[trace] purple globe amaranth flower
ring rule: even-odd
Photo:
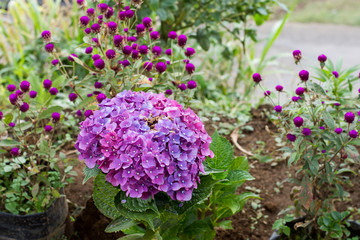
[[[191,63],[187,63],[185,67],[186,72],[189,74],[191,74],[195,72],[195,66]]]
[[[325,149],[320,152],[325,153],[326,153],[326,150]]]
[[[55,123],[59,121],[61,116],[61,114],[57,112],[53,112],[51,116],[53,122]]]
[[[268,90],[264,92],[264,96],[270,96],[271,95],[271,91]]]
[[[7,86],[7,90],[10,92],[14,92],[16,90],[16,86],[12,84],[10,84]]]
[[[148,29],[152,27],[152,22],[151,18],[147,17],[146,17],[144,18],[143,18],[142,22],[144,26]]]
[[[302,70],[299,72],[299,76],[301,80],[306,82],[309,78],[309,72],[306,70]]]
[[[90,20],[88,16],[84,16],[80,17],[80,25],[81,27],[85,27],[89,24]]]
[[[93,95],[94,94],[91,93],[87,94],[87,97],[92,97]]]
[[[341,134],[343,132],[342,128],[336,128],[334,132],[338,134]]]
[[[107,27],[109,31],[110,34],[113,35],[117,33],[117,28],[118,30],[117,23],[115,22],[109,22],[107,25]]]
[[[337,71],[333,71],[332,73],[336,79],[337,78],[339,77],[339,73]]]
[[[300,96],[304,94],[305,90],[304,88],[300,87],[296,89],[295,92],[296,94]]]
[[[114,59],[116,55],[116,52],[112,49],[110,49],[106,51],[106,57],[109,59]]]
[[[51,132],[53,129],[54,128],[50,125],[46,125],[44,128],[44,131],[47,132]]]
[[[360,116],[360,111],[356,113],[358,114],[356,115]]]
[[[103,93],[101,93],[97,95],[97,99],[98,103],[100,103],[107,98],[105,94]]]
[[[349,136],[352,138],[357,138],[358,136],[358,132],[356,130],[352,130],[349,132]]]
[[[20,111],[23,112],[27,112],[29,109],[29,104],[25,102],[23,102],[23,103],[20,107]]]
[[[160,74],[166,71],[167,68],[165,63],[161,62],[158,62],[155,67],[157,72],[161,73]]]
[[[149,77],[151,78],[147,79],[151,82],[152,82],[153,78]]]
[[[135,43],[131,45],[131,46],[133,50],[137,50],[138,46],[139,45]],[[145,46],[147,45],[142,45]]]
[[[320,126],[319,129],[321,130],[325,130],[325,127],[324,126]]]
[[[177,43],[180,47],[184,47],[186,45],[187,41],[187,37],[184,35],[179,35],[178,38],[178,42]]]
[[[157,46],[154,46],[152,49],[152,53],[153,53],[155,57],[157,57],[161,55],[162,51],[161,47]]]
[[[166,192],[173,200],[186,201],[191,200],[192,192],[197,186],[199,179],[199,172],[204,172],[202,163],[207,156],[214,157],[209,147],[211,139],[207,134],[200,118],[195,115],[191,109],[186,110],[174,100],[166,99],[163,94],[125,91],[120,93],[114,99],[106,99],[99,105],[100,109],[80,124],[80,132],[75,146],[80,153],[79,158],[85,160],[86,165],[90,168],[98,167],[102,171],[107,174],[106,180],[114,186],[119,186],[129,197],[146,199],[160,192]],[[158,120],[154,123],[154,118]]]
[[[69,97],[69,100],[73,102],[74,101],[76,100],[78,96],[76,96],[78,95],[74,93],[70,93],[68,97]]]
[[[95,81],[94,87],[97,89],[99,89],[103,87],[103,84],[102,83],[97,81],[96,83]]]
[[[177,33],[174,31],[170,31],[168,34],[168,38],[173,39],[173,40],[177,38]]]
[[[143,66],[144,69],[146,69],[146,71],[151,71],[153,68],[153,63],[151,62],[145,62]]]
[[[156,40],[160,38],[160,36],[159,32],[155,31],[153,31],[150,33],[150,37],[152,40]]]
[[[84,8],[86,5],[86,1],[84,0],[78,0],[76,1],[80,8]]]
[[[95,9],[93,8],[88,8],[86,12],[89,17],[93,18],[95,15]]]
[[[84,33],[87,34],[87,35],[91,33],[91,28],[86,28],[85,30],[84,28]]]
[[[301,127],[302,126],[304,121],[302,117],[298,116],[294,118],[293,121],[295,126],[297,127]]]
[[[311,134],[311,129],[307,128],[303,128],[302,133],[304,136],[310,136]]]
[[[348,124],[349,122],[349,124],[353,122],[355,118],[355,114],[352,112],[348,112],[344,115],[344,119]]]
[[[98,38],[92,38],[92,40],[95,44],[96,43],[97,46],[100,46]]]
[[[29,91],[30,87],[30,83],[27,81],[22,81],[20,84],[20,89],[24,92],[25,92]]]
[[[181,91],[185,91],[187,88],[187,86],[183,83],[182,83],[178,85],[178,87]]]
[[[293,53],[292,52],[295,62],[296,65],[301,59],[302,58],[302,54],[300,50],[294,50]]]
[[[275,88],[277,91],[282,92],[283,90],[283,86],[279,85],[278,84]]]
[[[121,62],[121,63],[124,68],[131,65],[131,63],[126,59]]]
[[[45,79],[43,82],[43,87],[46,89],[50,89],[52,85],[52,81],[48,79]]]
[[[134,17],[134,11],[133,11],[129,9],[130,10],[126,10],[125,13],[126,18],[130,18],[129,19],[133,17]]]
[[[50,42],[51,40],[51,32],[47,30],[46,30],[42,32],[41,35],[42,38],[45,43]]]
[[[141,54],[146,55],[149,51],[148,47],[145,45],[141,45],[139,48],[140,55]]]
[[[20,153],[19,148],[15,148],[17,147],[13,148],[12,148],[10,152],[11,155],[15,157],[20,155]]]
[[[279,113],[283,112],[282,111],[282,106],[278,105],[277,104],[274,108],[275,111]]]
[[[125,56],[129,56],[132,52],[133,48],[132,50],[132,47],[127,45],[126,47],[125,45],[122,51]]]
[[[0,113],[0,120],[2,120],[4,115],[3,116],[3,112],[1,110]]]
[[[171,56],[172,54],[172,49],[166,49],[165,52],[166,55]]]
[[[57,59],[53,59],[55,60],[52,60],[51,64],[54,66],[55,66],[59,64],[59,60]]]
[[[71,62],[74,62],[74,58],[72,57],[77,57],[75,58],[79,57],[75,54],[71,54],[68,56],[68,60]]]
[[[262,78],[260,74],[258,73],[254,73],[252,76],[254,82],[257,83],[261,82],[262,80]]]
[[[106,12],[108,8],[108,5],[104,3],[101,3],[97,5],[97,9],[101,12],[99,13],[103,13],[102,14]]]
[[[84,116],[87,118],[92,115],[93,115],[93,111],[91,110],[87,110],[84,112]]]
[[[15,91],[15,94],[18,96],[22,96],[23,94],[23,92],[19,89]]]
[[[196,53],[195,49],[191,48],[186,48],[185,54],[187,57],[191,57],[192,56]]]
[[[119,19],[123,21],[126,19],[126,15],[125,11],[120,11],[119,14]]]
[[[106,19],[109,19],[113,16],[114,12],[113,8],[112,7],[108,7],[107,11],[104,16],[105,16]]]
[[[326,62],[327,58],[323,53],[322,55],[318,56],[318,61],[321,62]]]
[[[287,135],[287,139],[291,142],[295,142],[296,138],[296,136],[292,134],[288,133]]]
[[[342,105],[339,103],[334,103],[334,106],[338,107]]]
[[[87,47],[85,50],[86,55],[87,54],[91,54],[93,52],[93,48],[90,46],[91,47]]]
[[[99,24],[95,23],[91,25],[91,29],[92,33],[98,34],[99,32],[100,34],[101,26]]]
[[[187,84],[187,88],[191,89],[195,89],[197,87],[197,83],[193,80],[190,80]]]
[[[167,60],[166,63],[168,65],[172,64],[171,63],[171,62]]]
[[[77,110],[76,114],[78,117],[82,117],[82,111],[81,110]]]
[[[172,95],[173,93],[174,92],[170,89],[167,89],[165,92],[166,95]]]
[[[185,59],[182,61],[186,64],[190,62],[190,60],[189,59]]]
[[[94,54],[92,57],[93,61],[97,61],[96,60],[101,58],[101,56],[97,54]]]
[[[137,34],[139,35],[137,36],[144,36],[146,29],[146,28],[143,24],[139,24],[135,27],[137,28],[135,29]]]
[[[37,94],[37,92],[35,91],[30,91],[29,93],[29,97],[32,98],[36,98]]]
[[[49,43],[45,45],[45,51],[49,53],[52,53],[53,52],[55,47],[53,43]]]
[[[136,42],[137,40],[138,39],[134,36],[130,36],[132,37],[128,37],[128,41],[132,42]]]
[[[10,122],[9,125],[9,127],[14,128],[16,124],[14,122]]]
[[[137,50],[133,50],[131,55],[132,59],[136,60],[136,59],[140,58],[140,55],[138,51]]]
[[[49,92],[51,95],[57,95],[58,93],[58,89],[54,87],[50,89]]]
[[[105,68],[105,64],[104,60],[100,58],[101,59],[98,59],[94,61],[94,65],[96,68],[101,70]]]

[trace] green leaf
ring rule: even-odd
[[[38,120],[49,118],[50,118],[53,112],[60,112],[62,109],[62,107],[58,106],[55,106],[51,107],[45,110],[39,115]]]
[[[137,225],[137,223],[133,220],[121,216],[115,219],[106,227],[105,232],[109,233],[123,231],[121,230],[128,229],[133,226]]]
[[[310,89],[316,93],[320,94],[324,96],[326,96],[325,90],[317,83],[313,82],[311,82],[308,84]]]
[[[234,159],[233,159],[232,163],[229,168],[229,170],[241,170],[248,171],[249,167],[249,164],[247,159],[246,156],[241,156],[239,157],[238,157]]]
[[[17,141],[10,139],[5,139],[0,141],[0,146],[3,147],[12,147],[21,145],[21,143]]]
[[[115,199],[120,201],[119,203],[115,202],[116,205],[119,204],[128,209],[129,210],[137,212],[143,212],[149,209],[154,210],[152,211],[158,212],[158,210],[156,206],[155,202],[151,197],[147,198],[149,199],[143,200],[139,198],[134,198],[128,197],[126,196],[126,192],[122,191],[120,191]]]
[[[229,171],[229,173],[226,179],[230,180],[228,181],[231,182],[240,182],[249,180],[253,180],[256,179],[247,172],[248,171],[238,170],[231,170],[233,171]]]
[[[160,5],[159,0],[149,0],[149,6],[152,11],[156,11],[159,7]]]
[[[4,121],[6,124],[7,126],[13,119],[13,115],[10,113],[6,115],[5,114]]]
[[[127,235],[119,238],[116,240],[143,240],[143,238],[144,234],[140,233],[136,233],[136,234]]]
[[[331,114],[327,112],[323,112],[323,119],[326,125],[331,129],[335,129],[335,122],[331,115],[329,115]]]
[[[83,182],[84,185],[90,178],[95,177],[102,171],[98,168],[98,164],[97,166],[96,164],[94,168],[89,168],[86,166],[83,171],[85,176]]]
[[[206,157],[206,161],[210,168],[217,169],[229,169],[227,168],[231,165],[233,158],[233,150],[231,145],[225,138],[218,135],[217,131],[216,130],[212,137],[212,143],[210,144],[210,148],[214,153],[214,157],[212,158]]]
[[[158,9],[157,11],[156,9],[156,13],[159,17],[161,21],[165,21],[167,18],[167,12],[163,9]]]
[[[217,223],[217,226],[223,229],[233,229],[231,223],[233,222],[230,220],[224,220],[224,221]]]
[[[205,51],[208,51],[210,47],[210,40],[208,32],[205,28],[198,28],[196,37],[199,44]]]
[[[105,178],[105,174],[98,174],[95,179],[94,181],[93,188],[93,199],[96,206],[102,214],[109,218],[115,219],[121,215],[117,209],[114,202],[115,198],[115,197],[121,189],[119,187],[115,187],[108,183]]]

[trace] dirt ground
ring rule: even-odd
[[[250,168],[250,173],[255,177],[255,181],[249,181],[239,188],[238,192],[249,191],[259,194],[262,199],[249,201],[241,212],[231,217],[233,230],[218,230],[216,239],[243,240],[241,239],[262,240],[269,239],[273,231],[272,225],[278,217],[278,213],[292,203],[289,196],[291,185],[283,181],[296,170],[293,168],[289,170],[286,160],[281,158],[281,153],[277,152],[278,147],[273,134],[278,129],[266,118],[266,112],[270,110],[268,106],[263,106],[258,109],[252,111],[252,120],[247,124],[253,128],[253,131],[244,131],[242,136],[238,139],[238,143],[247,150],[254,152],[260,152],[264,155],[270,155],[274,159],[278,159],[265,163],[253,158],[249,158]],[[123,233],[109,234],[103,232],[110,220],[103,216],[95,207],[91,198],[92,188],[92,180],[88,181],[84,186],[82,182],[84,176],[82,172],[84,164],[80,162],[74,167],[78,174],[73,184],[69,185],[66,189],[66,193],[69,200],[70,213],[74,221],[69,225],[67,234],[71,240],[88,240],[99,239],[106,240],[117,239]],[[351,195],[352,202],[338,207],[342,210],[345,210],[348,204],[360,208],[360,194],[357,190],[360,186],[360,178],[353,179],[353,185],[348,189]],[[214,124],[210,123],[206,123],[206,128],[210,136],[215,131]],[[235,148],[234,148],[235,156],[245,155]],[[231,120],[222,118],[220,122],[224,122],[235,123]],[[229,136],[226,137],[230,140]]]

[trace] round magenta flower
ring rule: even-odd
[[[117,30],[117,23],[115,22],[109,22],[107,25],[109,32],[109,33],[113,35],[114,34],[116,34]]]
[[[18,97],[19,96],[23,95],[23,92],[19,89],[15,91],[15,93]]]
[[[109,59],[114,59],[116,55],[116,52],[112,49],[110,49],[106,51],[106,57]]]
[[[294,50],[293,52],[293,56],[296,64],[301,60],[302,56],[302,54],[300,50]]]
[[[162,51],[161,47],[157,46],[155,46],[152,48],[152,52],[155,56],[156,57],[160,56],[162,52]]]
[[[95,15],[95,9],[93,8],[88,8],[86,12],[89,17],[94,17]]]
[[[105,94],[103,93],[101,93],[97,95],[97,99],[98,103],[100,103],[107,98]]]
[[[179,35],[178,38],[178,42],[177,42],[180,47],[184,47],[186,45],[187,41],[187,37],[184,35]]]
[[[48,79],[45,79],[43,82],[43,87],[46,89],[50,89],[52,85],[52,81]]]
[[[51,132],[53,129],[54,128],[50,125],[45,125],[44,130],[46,132]]]
[[[131,46],[124,46],[123,50],[122,51],[124,55],[128,56],[132,53],[132,49],[133,50]]]
[[[323,53],[322,55],[318,56],[318,61],[323,63],[326,62],[327,58]]]
[[[196,49],[190,48],[186,48],[185,55],[188,57],[190,57],[194,55],[196,51],[194,50]]]
[[[334,106],[338,107],[342,105],[339,103],[334,103]]]
[[[125,11],[120,11],[119,14],[119,19],[123,21],[126,19],[126,15]]]
[[[275,88],[277,91],[282,92],[283,90],[283,86],[279,85],[278,84]]]
[[[99,43],[99,42],[98,38],[92,38],[92,41],[98,45],[96,46],[100,46]]]
[[[151,18],[147,17],[143,18],[142,22],[145,27],[147,28],[151,28],[152,26],[152,22]]]
[[[325,153],[326,153],[326,150],[325,149],[320,152]]]
[[[9,125],[9,127],[14,128],[16,124],[14,122],[10,122]]]
[[[88,16],[84,16],[80,17],[80,25],[81,27],[85,27],[89,24],[90,20]]]
[[[29,91],[30,87],[30,83],[27,81],[22,81],[20,84],[20,89],[24,92],[25,92]]]
[[[108,5],[104,3],[101,3],[97,5],[97,9],[101,12],[99,13],[103,13],[102,14],[106,12],[108,8]]]
[[[16,104],[18,99],[18,95],[14,93],[12,94],[10,94],[9,99],[9,100],[12,105],[15,105]]]
[[[349,136],[352,138],[357,138],[358,136],[358,132],[356,130],[352,130],[349,132]]]
[[[353,122],[355,118],[355,116],[353,112],[348,112],[344,115],[344,119],[348,124],[349,122],[349,124]]]
[[[144,25],[142,24],[138,24],[136,27],[136,32],[139,36],[140,35],[144,34],[146,29]]]
[[[125,13],[126,18],[132,18],[134,15],[134,11],[133,11],[129,9],[130,10],[126,10]]]
[[[274,108],[275,111],[279,113],[282,112],[282,106],[278,105],[277,104]]]
[[[178,85],[178,87],[181,91],[185,91],[187,88],[187,86],[183,83],[182,83]]]
[[[61,116],[60,113],[56,112],[53,112],[51,118],[52,116],[52,121],[56,123],[57,122],[59,121]]]
[[[58,91],[58,89],[54,87],[50,89],[49,92],[51,95],[57,95]]]
[[[311,134],[311,129],[307,128],[303,128],[302,132],[304,136],[310,136]]]
[[[170,89],[167,89],[165,92],[166,95],[172,95],[173,93],[174,92]]]
[[[339,73],[337,71],[333,71],[332,73],[336,79],[337,78],[339,77]]]
[[[43,31],[43,33],[42,31],[41,36],[44,42],[50,42],[51,40],[51,32],[47,30]]]
[[[87,47],[85,50],[86,55],[87,54],[91,54],[93,52],[93,48],[90,46],[91,47]]]
[[[268,90],[264,92],[264,96],[270,96],[271,95],[271,91]]]
[[[128,41],[132,42],[136,42],[137,40],[138,39],[134,36],[130,36],[132,37],[128,37]]]
[[[87,94],[87,97],[92,97],[93,95],[94,94],[91,93]]]
[[[69,96],[68,95],[70,101],[75,101],[77,98],[78,97],[77,94],[73,93],[70,93]]]
[[[195,66],[191,63],[187,63],[185,67],[185,71],[186,70],[188,74],[190,74],[194,73],[195,69]]]
[[[94,65],[96,68],[101,70],[105,68],[105,64],[104,60],[100,58],[101,59],[98,59],[94,61]]]
[[[158,62],[155,67],[158,73],[159,71],[160,75],[161,73],[165,72],[167,68],[165,63],[161,62]]]
[[[131,65],[131,63],[126,59],[122,61],[121,64],[122,64],[124,68]]]
[[[2,120],[4,115],[3,116],[3,112],[1,110],[0,113],[0,120]]]
[[[113,16],[114,12],[114,11],[112,7],[108,7],[107,12],[105,14],[105,18],[109,19]]]
[[[71,54],[68,56],[68,60],[71,62],[75,61],[74,60],[73,56],[74,57],[78,58],[76,57],[79,57],[75,54]]]
[[[16,86],[12,84],[10,84],[7,86],[7,90],[10,92],[14,92],[16,90]]]
[[[20,107],[20,111],[23,112],[27,112],[29,109],[29,104],[25,102],[23,102],[23,103]]]
[[[305,70],[301,70],[299,73],[299,76],[302,81],[307,81],[309,78],[309,72]]]
[[[147,46],[145,45],[141,45],[139,48],[139,52],[144,55],[146,55],[147,54],[149,50]]]
[[[195,89],[197,87],[197,83],[193,80],[190,80],[187,84],[187,88],[191,89]]]
[[[59,64],[59,60],[57,59],[53,59],[55,60],[51,60],[53,61],[51,62],[53,66],[55,66]]]
[[[97,81],[96,83],[95,81],[94,87],[97,89],[99,89],[103,87],[103,84],[102,83]]]
[[[343,132],[342,128],[336,128],[335,131],[335,133],[340,134]]]
[[[93,111],[91,110],[87,110],[84,112],[84,116],[87,118],[92,115],[93,115]]]
[[[49,43],[45,45],[45,51],[49,53],[52,53],[54,50],[54,44],[53,43]]]
[[[153,78],[149,77],[151,78],[147,79],[151,82],[152,82]]]
[[[132,59],[136,60],[137,59],[140,57],[139,52],[137,50],[133,50],[131,55]]]
[[[36,98],[37,94],[37,92],[35,91],[30,91],[29,93],[29,97],[32,98]]]
[[[321,130],[325,130],[325,127],[324,126],[320,126],[319,129]]]
[[[17,147],[13,148],[12,148],[10,152],[11,155],[15,157],[20,155],[19,148],[15,148]]]
[[[77,110],[76,114],[78,117],[82,117],[82,111],[81,110]]]
[[[101,56],[97,54],[94,54],[92,57],[93,61],[97,61],[96,60],[101,58]]]
[[[91,29],[92,33],[98,34],[99,32],[100,34],[101,26],[99,24],[95,23],[91,25]]]
[[[165,52],[166,55],[171,56],[172,54],[172,49],[166,49]]]
[[[287,135],[287,139],[291,142],[295,142],[296,138],[296,136],[292,134],[288,133]]]
[[[172,39],[176,39],[177,37],[177,33],[174,31],[170,31],[168,34],[168,38]]]
[[[114,46],[118,48],[121,48],[124,43],[123,42],[123,37],[119,35],[115,35],[114,37],[114,41],[112,42],[114,42]]]
[[[302,126],[304,121],[302,117],[298,116],[296,117],[295,117],[293,121],[295,126],[297,127],[301,127]]]
[[[304,94],[305,90],[304,88],[300,87],[296,89],[295,93],[300,96]]]
[[[260,74],[258,73],[254,73],[252,76],[254,82],[257,83],[261,82],[262,80],[262,78]]]
[[[153,63],[151,62],[145,62],[143,66],[143,68],[147,70],[147,71],[151,71],[153,68]]]
[[[91,28],[87,28],[84,30],[85,34],[90,34],[91,32]]]
[[[160,38],[160,36],[159,32],[155,31],[153,31],[150,33],[150,37],[152,40],[156,40]]]

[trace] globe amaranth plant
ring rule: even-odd
[[[298,234],[305,238],[318,239],[341,238],[350,235],[347,219],[355,212],[348,210],[340,212],[336,208],[335,201],[345,201],[350,196],[344,189],[344,185],[350,184],[351,180],[344,172],[354,172],[348,168],[349,163],[359,163],[359,154],[355,146],[359,145],[358,134],[359,130],[358,107],[355,103],[357,99],[353,97],[342,104],[337,101],[339,96],[351,96],[351,91],[346,84],[341,84],[346,78],[353,79],[348,73],[354,70],[348,70],[344,72],[330,72],[325,69],[327,59],[326,55],[320,55],[318,59],[320,66],[320,76],[311,76],[309,71],[303,70],[299,71],[300,86],[295,90],[295,94],[288,103],[280,105],[273,97],[269,90],[265,91],[261,85],[262,76],[256,72],[253,76],[255,84],[264,90],[264,94],[274,106],[275,120],[278,124],[282,136],[286,137],[290,146],[281,149],[291,153],[288,164],[294,164],[301,167],[292,180],[296,185],[289,194],[294,202],[293,213],[298,217],[303,217],[296,225],[295,229],[290,230],[286,223],[294,219],[290,216],[275,222],[274,227],[287,236],[293,237]],[[293,53],[295,63],[301,65],[302,52],[296,49]],[[284,94],[284,88],[279,84],[275,89],[280,94]]]
[[[67,175],[75,175],[70,165],[64,169],[60,169],[58,165],[59,161],[64,161],[66,156],[59,151],[56,133],[54,132],[58,132],[61,126],[62,117],[60,113],[61,107],[57,106],[48,107],[58,92],[57,87],[57,83],[53,83],[49,80],[45,80],[42,87],[37,82],[22,81],[19,86],[12,84],[7,85],[9,101],[12,107],[0,110],[0,125],[1,133],[0,150],[1,154],[0,169],[0,193],[1,211],[9,212],[15,214],[25,214],[44,211],[50,206],[54,199],[60,197],[60,190],[71,180]]]

